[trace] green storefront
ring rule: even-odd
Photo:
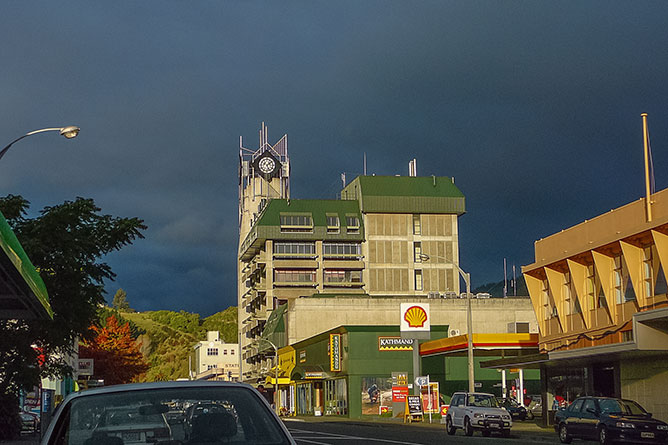
[[[412,348],[408,342],[401,339],[399,326],[342,326],[291,345],[295,351],[295,365],[290,375],[290,383],[295,395],[295,414],[299,416],[309,415],[322,416],[336,415],[357,418],[380,415],[382,406],[392,407],[392,373],[406,373],[409,385],[416,379],[413,371]],[[454,391],[467,389],[467,357],[432,356],[421,358],[421,375],[428,375],[431,382],[438,382],[440,391],[446,403]],[[487,356],[475,359],[476,390],[501,395],[500,373],[495,370],[480,368],[480,362],[491,359]],[[539,373],[527,370],[524,375],[525,387],[529,391],[539,391]],[[448,326],[431,326],[431,341],[448,337]]]

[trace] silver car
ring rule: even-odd
[[[69,395],[58,408],[42,440],[41,445],[201,445],[213,442],[263,444],[295,444],[293,438],[262,396],[249,385],[227,382],[179,381],[121,385],[93,389]],[[166,413],[204,404],[224,407],[224,409],[204,411],[187,425],[185,416],[177,416],[167,421]]]
[[[491,394],[483,393],[455,392],[452,396],[446,418],[446,430],[449,435],[454,435],[457,429],[463,429],[466,436],[472,436],[475,430],[481,431],[482,435],[486,437],[493,432],[497,432],[505,437],[509,437],[512,426],[512,419],[510,414],[503,408],[499,404],[495,396]]]

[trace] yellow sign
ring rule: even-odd
[[[330,370],[335,372],[341,371],[341,334],[330,334]]]

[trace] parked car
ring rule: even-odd
[[[516,419],[522,421],[526,419],[528,412],[526,408],[522,406],[515,400],[510,398],[500,400],[500,406],[506,409],[510,414],[514,421]]]
[[[446,418],[446,433],[453,436],[460,427],[467,436],[472,436],[475,430],[480,431],[483,436],[487,437],[493,432],[497,432],[507,438],[510,434],[512,423],[512,419],[510,414],[503,408],[499,404],[495,396],[491,394],[481,393],[456,392],[452,396]]]
[[[296,444],[294,440],[263,397],[251,386],[239,383],[215,381],[174,381],[108,386],[71,394],[60,404],[42,440],[42,445],[125,445],[139,443],[147,445],[199,445],[224,442],[245,443]],[[185,416],[174,416],[170,425],[164,416],[175,406],[188,407],[200,407],[207,405],[224,408],[203,409],[193,418],[187,434]]]
[[[617,442],[659,444],[664,444],[668,436],[668,424],[652,417],[635,401],[623,399],[602,397],[581,397],[574,400],[572,404],[565,408],[558,410],[555,415],[555,429],[562,443],[570,443],[573,438],[596,439],[602,444]]]
[[[542,417],[542,395],[528,395],[529,403],[525,405],[527,406],[527,419],[531,420],[535,417]]]
[[[38,415],[31,412],[23,411],[19,413],[21,420],[21,434],[33,434],[39,431],[40,420]]]

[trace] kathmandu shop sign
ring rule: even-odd
[[[341,349],[340,345],[341,341],[341,334],[330,334],[330,371],[341,371]]]
[[[413,347],[413,339],[406,339],[399,337],[387,337],[380,336],[378,339],[378,351],[412,351]]]

